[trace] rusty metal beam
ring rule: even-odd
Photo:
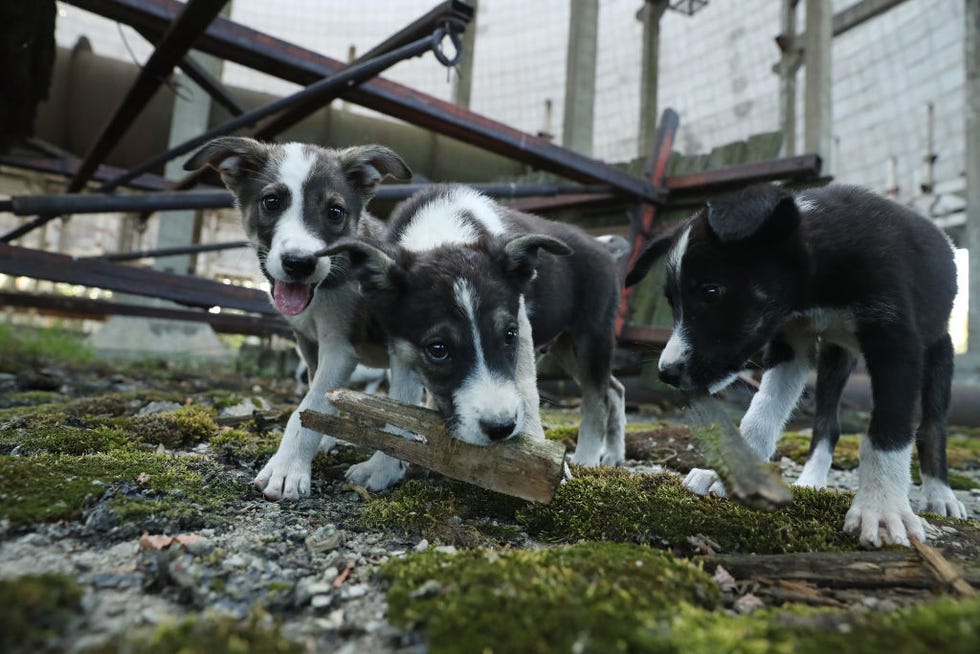
[[[95,170],[116,145],[164,81],[171,73],[176,63],[182,59],[201,34],[222,9],[227,0],[189,0],[173,15],[173,22],[163,34],[156,48],[142,68],[138,77],[106,126],[83,160],[79,169],[68,184],[67,192],[80,191],[90,179]]]
[[[347,100],[414,124],[580,182],[607,185],[638,200],[660,203],[666,199],[666,192],[644,180],[604,163],[558,146],[545,139],[525,133],[463,108],[380,77],[351,90],[342,96]],[[343,68],[343,63],[218,17],[194,45],[196,49],[304,86]],[[66,0],[71,4],[132,26],[158,30],[175,17],[181,5],[173,0]]]
[[[229,313],[213,313],[199,310],[171,309],[68,296],[11,292],[0,291],[0,306],[26,308],[33,309],[43,313],[72,318],[103,319],[107,316],[118,315],[198,322],[207,322],[216,332],[262,336],[277,335],[292,338],[293,332],[284,320],[276,317]]]
[[[0,245],[0,273],[99,288],[115,291],[164,299],[188,306],[207,308],[218,306],[267,315],[278,315],[269,301],[267,294],[259,290],[225,284],[215,281],[116,264],[104,261],[78,258],[10,245]]]
[[[691,193],[705,195],[755,183],[777,180],[793,181],[818,178],[820,174],[822,165],[821,158],[816,154],[806,154],[796,156],[737,165],[729,167],[669,177],[663,183],[670,193],[672,200],[675,196]]]

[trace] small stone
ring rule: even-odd
[[[268,409],[270,405],[267,401],[260,397],[248,398],[234,405],[223,408],[219,411],[219,417],[239,417],[250,416],[256,411]]]
[[[980,487],[975,487],[970,489],[970,494],[976,497],[980,497]]]
[[[738,614],[748,614],[765,607],[763,601],[753,594],[747,594],[735,600],[733,607]]]
[[[138,411],[137,415],[142,416],[151,415],[173,411],[180,409],[182,405],[176,402],[168,401],[152,401],[143,407]]]
[[[342,544],[344,537],[344,533],[336,528],[334,524],[328,524],[319,528],[306,538],[306,544],[308,549],[314,553],[329,551],[337,548]]]
[[[344,586],[341,591],[340,595],[342,600],[349,600],[361,597],[367,594],[368,588],[366,584],[356,584],[352,585]]]
[[[444,546],[439,546],[434,548],[434,551],[451,554],[456,553],[457,550],[455,546],[451,545],[446,545]]]
[[[311,608],[317,611],[322,611],[330,607],[333,602],[333,596],[329,594],[322,594],[320,595],[316,595],[311,598],[310,603]]]

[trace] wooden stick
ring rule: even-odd
[[[349,390],[337,390],[328,394],[331,403],[338,409],[355,417],[335,416],[309,410],[301,412],[301,422],[305,427],[334,436],[358,445],[382,451],[399,459],[423,466],[444,475],[494,491],[528,500],[549,503],[564,475],[564,446],[557,442],[534,440],[524,434],[484,448],[457,440],[446,431],[443,418],[435,411]],[[382,430],[384,423],[423,436],[415,441]]]
[[[944,586],[953,590],[961,597],[977,597],[977,592],[952,564],[936,549],[916,539],[911,539],[911,543],[918,553],[927,567]]]
[[[804,552],[768,555],[714,555],[694,558],[696,562],[703,562],[706,570],[720,564],[738,580],[758,578],[804,581],[835,588],[883,588],[887,587],[932,588],[937,587],[937,577],[914,555],[907,551],[880,551],[832,552]],[[960,579],[964,584],[980,582],[980,563],[960,559],[963,575]]]
[[[692,434],[697,442],[702,454],[724,483],[727,494],[738,502],[757,510],[772,511],[792,503],[792,495],[780,476],[765,466],[752,451],[733,422],[710,395],[691,406],[687,412],[692,419]]]

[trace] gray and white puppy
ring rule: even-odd
[[[211,165],[234,195],[246,234],[256,250],[260,267],[271,286],[272,302],[293,328],[300,351],[310,371],[310,388],[288,422],[278,449],[253,482],[269,499],[293,499],[310,495],[311,462],[319,447],[330,449],[336,441],[300,425],[301,410],[333,411],[324,394],[345,384],[359,361],[375,367],[387,367],[386,339],[382,330],[370,319],[356,282],[349,280],[345,257],[317,256],[318,252],[345,237],[377,238],[382,234],[382,224],[364,209],[385,174],[407,180],[412,172],[395,152],[378,144],[335,150],[302,143],[268,144],[242,137],[222,137],[207,143],[183,166],[189,171]],[[348,479],[371,488],[370,466],[356,465],[349,468]],[[397,380],[392,380],[393,394],[397,396]]]
[[[391,368],[418,377],[457,439],[484,446],[523,432],[542,439],[534,363],[534,348],[550,348],[566,371],[577,381],[583,393],[581,429],[572,461],[584,465],[616,465],[624,459],[625,400],[623,387],[611,374],[615,316],[621,286],[617,264],[608,243],[600,242],[574,227],[508,209],[466,186],[439,186],[419,192],[400,206],[390,218],[385,241],[372,243],[359,239],[346,239],[326,251],[333,256],[350,256],[352,274],[361,278],[365,296],[390,337]],[[396,460],[379,454],[372,459],[378,478],[399,479],[403,469]]]

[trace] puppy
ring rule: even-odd
[[[658,257],[666,253],[667,276],[665,293],[674,315],[674,330],[659,360],[659,377],[667,383],[685,389],[715,393],[731,383],[753,353],[765,346],[763,381],[740,425],[741,433],[762,460],[769,460],[817,358],[816,417],[810,455],[797,484],[823,488],[839,434],[838,409],[844,386],[858,354],[863,354],[871,380],[874,403],[868,432],[861,442],[858,491],[845,519],[844,530],[859,536],[863,545],[909,544],[909,538],[925,539],[921,522],[909,506],[911,446],[917,443],[923,483],[923,510],[963,518],[967,513],[947,484],[945,425],[950,398],[953,350],[947,328],[957,282],[951,243],[939,229],[909,209],[859,188],[835,185],[794,195],[773,185],[761,185],[709,203],[671,236],[654,240],[640,256],[627,278],[627,285],[637,282]],[[725,492],[712,471],[694,470],[684,484],[698,494]],[[921,421],[913,439],[913,416],[917,400],[921,401]]]
[[[610,247],[575,228],[511,210],[464,186],[446,186],[424,190],[403,203],[390,218],[385,242],[373,244],[362,240],[345,240],[326,250],[332,256],[349,255],[351,269],[361,278],[363,291],[390,338],[392,371],[402,368],[424,385],[455,438],[482,446],[525,432],[542,439],[534,363],[534,349],[548,347],[581,388],[583,397],[580,433],[572,461],[584,465],[616,465],[624,459],[625,400],[623,387],[611,374],[615,314],[619,297],[620,279]],[[386,464],[393,480],[397,471],[391,458]]]
[[[293,328],[300,352],[311,373],[309,388],[296,411],[290,416],[277,452],[253,480],[269,499],[294,499],[310,495],[311,462],[319,447],[329,450],[336,441],[300,425],[301,410],[333,411],[324,394],[345,384],[360,360],[374,367],[388,366],[384,332],[370,320],[355,281],[349,279],[345,261],[317,255],[319,251],[345,237],[379,237],[384,226],[364,209],[385,174],[407,180],[412,173],[399,156],[387,148],[375,145],[336,150],[301,143],[265,144],[248,138],[224,137],[213,140],[193,155],[183,167],[192,171],[208,165],[215,168],[234,197],[247,235],[257,251],[260,268],[270,283],[272,302]],[[362,463],[349,468],[348,477],[355,483],[371,485]]]

